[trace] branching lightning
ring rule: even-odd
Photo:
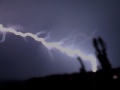
[[[7,32],[2,32],[2,40],[1,38],[0,42],[4,42],[5,41],[6,33]]]
[[[15,30],[15,29],[10,28],[6,28],[2,26],[4,25],[0,24],[0,31],[3,33],[8,33],[6,32],[11,33],[15,35],[20,36],[25,38],[26,37],[30,37],[34,39],[36,41],[40,42],[46,47],[49,49],[56,49],[66,54],[67,54],[67,55],[72,57],[77,55],[77,56],[81,57],[82,60],[89,60],[91,62],[92,66],[92,71],[95,72],[97,71],[97,66],[96,59],[92,54],[88,55],[84,54],[84,53],[77,49],[74,50],[63,46],[59,43],[57,42],[53,42],[49,43],[51,42],[46,42],[44,38],[41,38],[37,36],[41,33],[39,33],[35,34],[27,32],[28,33],[23,33]],[[2,41],[6,40],[5,39],[5,35],[2,37],[4,37]]]

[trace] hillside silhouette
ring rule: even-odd
[[[62,87],[62,88],[66,87],[70,88],[74,86],[78,88],[79,89],[83,88],[96,89],[100,88],[105,89],[105,87],[109,88],[113,87],[114,89],[116,88],[120,88],[119,83],[120,85],[120,68],[112,68],[108,58],[107,55],[107,48],[105,43],[101,37],[98,37],[93,39],[93,45],[95,49],[96,53],[96,56],[98,59],[102,68],[103,69],[100,69],[96,72],[86,72],[84,63],[82,61],[80,57],[77,58],[79,61],[82,67],[80,68],[80,72],[78,73],[68,74],[58,75],[54,75],[43,77],[34,77],[24,81],[1,81],[0,84],[4,89],[7,88],[24,88],[28,89],[33,88],[41,89],[42,88],[46,88],[51,89],[49,88],[54,88],[58,89]]]

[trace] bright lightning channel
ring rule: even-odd
[[[62,52],[67,54],[68,56],[72,57],[76,55],[82,59],[83,60],[89,60],[91,62],[92,66],[92,71],[95,72],[97,71],[97,66],[96,59],[92,54],[88,55],[85,54],[80,51],[81,50],[75,49],[75,50],[65,47],[64,47],[61,45],[59,44],[61,43],[51,42],[52,43],[46,42],[44,38],[41,38],[36,35],[32,33],[26,32],[28,33],[23,33],[19,31],[15,31],[17,30],[10,28],[6,28],[2,26],[4,25],[0,24],[0,31],[4,33],[4,32],[8,32],[14,34],[18,36],[25,37],[30,37],[34,39],[36,41],[40,42],[46,47],[49,49],[53,49],[54,48]]]

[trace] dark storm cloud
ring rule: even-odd
[[[57,41],[63,39],[63,37],[66,37],[70,35],[70,33],[74,32],[83,33],[87,35],[89,37],[92,32],[97,29],[98,30],[94,36],[99,36],[99,35],[103,37],[108,45],[108,52],[110,60],[114,68],[115,67],[120,66],[120,60],[119,62],[120,57],[118,54],[120,53],[119,48],[120,44],[119,40],[120,28],[120,4],[119,0],[28,0],[0,0],[0,23],[4,25],[5,27],[14,26],[22,27],[22,30],[17,28],[23,32],[30,32],[34,33],[45,30],[45,31],[50,32],[52,33],[50,41]],[[26,78],[34,76],[41,76],[58,73],[69,73],[78,71],[80,66],[79,65],[78,61],[70,58],[65,55],[61,54],[58,51],[57,53],[53,51],[54,59],[55,60],[51,60],[51,59],[48,52],[46,48],[39,43],[35,42],[32,38],[28,38],[28,42],[25,42],[22,38],[9,34],[7,34],[6,40],[5,42],[0,44],[0,74],[1,72],[0,77],[3,78]],[[76,48],[82,49],[85,53],[95,53],[92,45],[92,41],[87,41],[86,43],[82,44],[80,42],[81,38],[77,38],[77,40],[75,44]],[[87,66],[90,63],[86,63],[87,69],[89,70],[90,66],[91,65]]]

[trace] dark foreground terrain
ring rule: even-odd
[[[53,75],[41,78],[33,78],[23,81],[1,81],[0,85],[1,87],[1,89],[0,90],[7,88],[23,89],[35,88],[39,89],[46,88],[50,89],[51,88],[55,88],[57,89],[66,87],[69,88],[73,87],[78,88],[89,88],[96,89],[103,88],[101,89],[107,88],[111,88],[112,90],[116,88],[116,89],[120,90],[120,68],[116,69],[114,69],[109,72],[106,72],[102,70],[95,73],[90,72],[84,73],[85,72],[81,73],[76,73],[68,75],[69,74],[59,75]]]

